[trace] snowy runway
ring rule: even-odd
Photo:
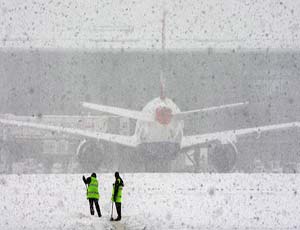
[[[300,229],[300,176],[295,174],[180,174],[124,174],[123,178],[125,183],[122,213],[124,217],[122,221],[125,229],[245,229]],[[52,229],[96,230],[117,228],[109,222],[111,205],[110,199],[112,184],[114,180],[113,174],[98,174],[100,194],[100,205],[103,217],[90,216],[88,202],[85,197],[85,187],[82,181],[82,175],[55,174],[47,175],[0,175],[0,208],[1,212],[0,225],[1,230],[41,229],[45,230]]]

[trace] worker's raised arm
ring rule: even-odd
[[[91,180],[91,178],[90,177],[86,178],[85,177],[84,175],[82,178],[85,184],[90,184]]]

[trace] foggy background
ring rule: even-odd
[[[33,115],[44,114],[67,115],[98,114],[80,106],[80,102],[85,101],[137,110],[141,110],[146,103],[152,99],[159,96],[159,75],[161,68],[161,52],[111,52],[107,51],[97,52],[59,51],[36,50],[32,51],[23,50],[1,51],[0,56],[1,65],[0,70],[1,76],[0,93],[1,113],[12,113],[16,115]],[[186,123],[186,132],[203,132],[246,127],[296,121],[299,116],[299,102],[300,93],[298,89],[300,81],[299,74],[300,52],[283,50],[279,52],[273,52],[268,50],[256,51],[238,51],[230,50],[219,52],[211,50],[191,51],[169,52],[166,55],[166,65],[164,75],[166,79],[166,93],[179,107],[182,111],[225,104],[249,101],[247,107],[195,115],[191,120],[192,124]]]
[[[166,81],[166,93],[179,107],[182,111],[231,103],[248,101],[249,105],[237,108],[198,114],[191,116],[185,123],[184,134],[188,135],[260,126],[297,121],[299,116],[299,64],[300,52],[288,50],[275,51],[265,50],[254,51],[205,49],[201,51],[172,51],[165,54],[166,63],[164,74]],[[146,103],[152,99],[159,96],[159,75],[161,68],[162,52],[122,51],[101,51],[95,52],[64,50],[14,50],[2,50],[0,54],[1,68],[1,99],[1,113],[30,116],[61,115],[100,115],[100,113],[85,109],[79,105],[83,101],[137,110],[141,110]],[[241,170],[250,172],[256,158],[262,159],[267,166],[272,167],[274,161],[283,166],[287,164],[299,162],[300,153],[299,130],[295,129],[280,131],[273,131],[263,134],[258,139],[255,134],[239,138],[237,145],[240,151],[239,162]],[[119,121],[110,121],[110,132],[119,133]],[[110,154],[114,152],[121,153],[125,150],[110,147],[104,151]],[[129,134],[134,135],[135,121],[131,120]],[[22,144],[22,149],[30,145],[30,141]]]

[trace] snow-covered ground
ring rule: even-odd
[[[183,174],[170,173],[172,174],[127,174],[121,175],[125,183],[123,203],[123,223],[126,229],[300,229],[300,176],[296,174]],[[113,174],[98,174],[101,198],[100,205],[103,217],[90,216],[88,202],[85,197],[85,186],[82,181],[82,175],[54,174],[46,175],[41,174],[37,175],[0,175],[0,230],[6,230],[37,229],[42,230],[57,229],[96,230],[117,228],[109,221],[111,204],[110,199],[112,184],[114,179]]]

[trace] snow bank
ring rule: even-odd
[[[300,198],[299,194],[300,178],[298,174],[253,174],[249,175],[241,174],[127,174],[123,175],[124,183],[123,222],[127,229],[279,229],[299,229]],[[62,175],[54,174],[50,175],[0,175],[0,204],[0,230],[39,229],[82,229],[86,230],[93,229],[116,229],[109,220],[111,204],[110,199],[111,189],[114,178],[112,174],[98,174],[101,195],[100,204],[103,217],[90,216],[88,203],[85,197],[85,187],[82,181],[82,175]]]

